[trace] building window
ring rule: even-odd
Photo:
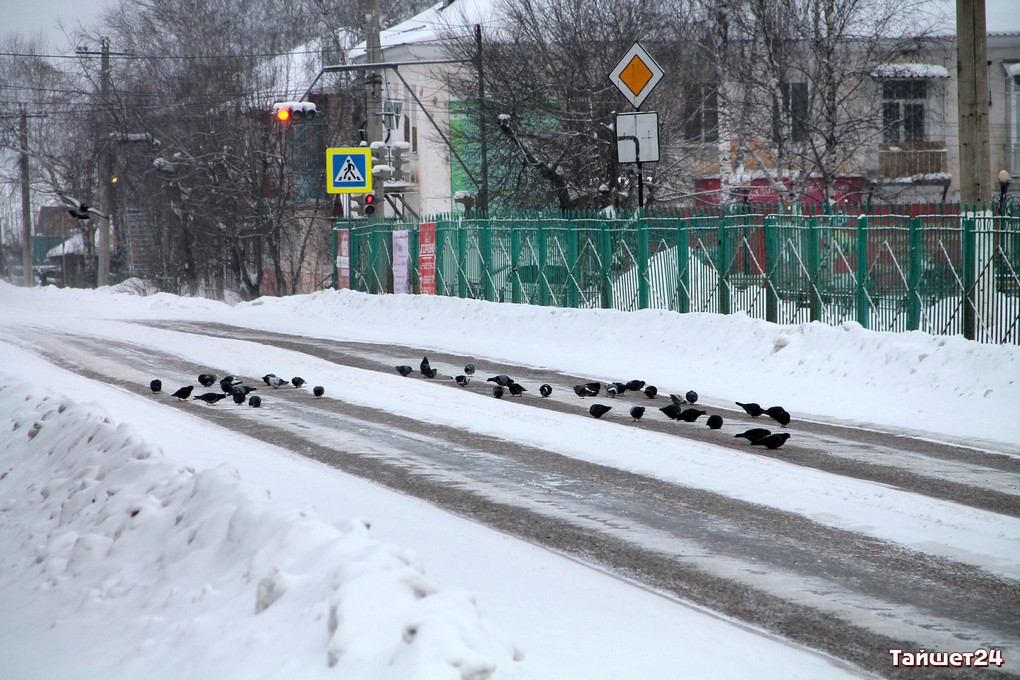
[[[783,113],[789,122],[789,128],[786,132],[792,142],[803,142],[807,135],[808,105],[808,86],[806,82],[796,82],[792,83],[782,82],[781,87],[781,101],[774,101],[773,126],[774,139],[779,139],[783,117],[779,115],[779,106],[781,102]]]
[[[882,81],[882,113],[883,139],[887,142],[912,142],[925,140],[925,104],[927,97],[927,81],[923,79],[899,79]]]
[[[718,123],[717,94],[715,88],[709,85],[694,85],[689,90],[689,95],[684,103],[684,130],[685,140],[692,143],[709,142],[718,142]]]

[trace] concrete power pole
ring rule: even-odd
[[[957,0],[959,134],[960,178],[961,202],[974,204],[989,198],[992,185],[989,150],[989,119],[985,5],[984,0]]]
[[[99,233],[97,279],[97,287],[109,285],[110,259],[110,240],[111,222],[113,215],[113,148],[112,137],[106,134],[105,147],[102,153],[100,176],[100,189],[101,211],[108,216],[106,219],[100,218]],[[101,40],[101,100],[105,115],[110,115],[110,39],[104,36]],[[109,132],[104,125],[103,129]]]
[[[30,175],[28,141],[28,114],[23,107],[20,115],[19,136],[19,142],[21,150],[20,162],[23,235],[23,286],[28,287],[34,287],[33,263],[34,257],[32,235],[32,221],[30,197]]]
[[[377,141],[383,141],[382,98],[382,76],[379,70],[369,70],[366,74],[366,137],[369,145]],[[379,10],[379,0],[365,0],[366,59],[369,64],[381,63],[381,52]],[[368,219],[372,221],[382,219],[385,211],[385,189],[381,177],[378,182],[373,178],[373,193],[375,197],[375,213]]]

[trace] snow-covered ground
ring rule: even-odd
[[[400,399],[408,413],[435,422],[455,422],[469,409],[474,427],[498,437],[539,441],[553,450],[750,500],[975,565],[1007,578],[1020,578],[1020,520],[698,443],[669,456],[655,455],[655,434],[598,422],[598,441],[625,437],[631,446],[588,446],[595,420],[546,412],[523,428],[505,402],[423,383],[372,374],[253,343],[201,340],[128,322],[164,318],[216,322],[331,339],[406,344],[606,379],[640,378],[679,390],[696,389],[704,400],[781,403],[801,419],[831,418],[868,427],[970,441],[976,449],[1020,443],[1020,349],[915,333],[875,333],[852,324],[777,326],[739,316],[557,309],[419,296],[368,296],[341,290],[229,306],[201,299],[131,294],[132,286],[95,291],[16,288],[0,283],[0,673],[4,678],[671,678],[676,677],[837,678],[861,675],[835,661],[641,588],[289,452],[235,434],[165,405],[167,396],[147,398],[72,374],[43,360],[34,349],[56,334],[77,334],[130,342],[249,377],[283,365],[346,400],[374,407]],[[123,375],[142,384],[157,376],[174,389],[194,376]]]

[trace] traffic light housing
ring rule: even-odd
[[[273,109],[274,117],[279,124],[286,124],[292,121],[309,121],[315,119],[317,112],[316,106],[313,102],[293,101],[287,101],[283,102],[278,102],[273,105]]]
[[[365,217],[370,216],[374,214],[376,209],[375,204],[375,200],[376,198],[374,194],[370,193],[363,196],[363,210]]]

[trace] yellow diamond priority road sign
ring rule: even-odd
[[[639,43],[635,43],[628,51],[610,74],[610,78],[635,108],[640,108],[641,104],[663,77],[664,72]]]

